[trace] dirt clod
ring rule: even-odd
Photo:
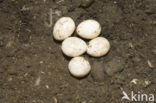
[[[92,66],[92,68],[91,75],[95,82],[101,82],[105,80],[104,67],[104,63],[102,62],[94,62]]]
[[[124,69],[125,63],[124,59],[119,57],[113,57],[115,58],[111,58],[113,59],[111,60],[107,63],[105,63],[104,68],[105,72],[110,76],[116,75],[114,74],[121,71]]]

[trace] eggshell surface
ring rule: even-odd
[[[85,76],[90,72],[91,68],[90,63],[87,61],[89,60],[87,60],[83,57],[75,57],[72,59],[71,60],[69,63],[68,67],[71,74],[76,77],[84,77]]]
[[[98,37],[90,41],[89,42],[87,50],[87,54],[89,54],[91,56],[95,57],[99,57],[103,56],[108,53],[108,52],[110,48],[110,44],[108,40],[106,38],[102,37]]]
[[[77,37],[70,37],[66,39],[62,42],[62,47],[61,48],[63,52],[66,56],[73,57],[79,56],[86,52],[87,48],[87,44],[81,39]]]
[[[67,17],[63,17],[61,18],[55,23],[53,31],[53,35],[54,39],[60,41],[65,39],[72,35],[75,29],[75,24],[73,20],[71,19],[73,18]]]
[[[100,35],[101,31],[101,27],[99,23],[97,21],[89,19],[90,20],[86,20],[80,23],[77,28],[76,31],[79,36],[86,39],[91,39],[95,38]]]

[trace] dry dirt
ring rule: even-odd
[[[126,100],[121,101],[122,91],[125,91],[129,96],[132,90],[136,93],[140,92],[143,93],[156,95],[156,20],[156,0],[91,0],[90,4],[85,4],[78,0],[0,0],[0,103],[132,103]],[[53,40],[52,33],[54,24],[61,16],[68,16],[72,17],[77,25],[82,21],[86,19],[93,19],[98,20],[102,27],[102,32],[100,36],[106,37],[111,42],[111,50],[106,56],[99,58],[94,58],[84,54],[85,57],[90,61],[92,68],[91,73],[86,77],[81,79],[77,79],[71,76],[68,70],[68,63],[70,59],[63,55],[60,48],[61,43]],[[52,25],[50,25],[49,16],[50,9],[52,12]]]

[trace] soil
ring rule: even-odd
[[[84,3],[79,0],[0,0],[0,75],[0,103],[132,103],[127,100],[120,101],[123,95],[121,91],[125,91],[130,96],[131,91],[133,91],[137,94],[141,93],[152,94],[156,96],[156,21],[156,0],[88,0],[89,5],[86,0]],[[68,70],[68,63],[70,59],[63,55],[60,48],[62,42],[57,42],[53,39],[52,34],[54,24],[61,16],[67,16],[72,17],[77,25],[82,21],[88,19],[95,19],[102,25],[102,32],[100,36],[107,38],[111,42],[111,47],[110,51],[107,55],[100,58],[94,58],[84,54],[85,57],[89,60],[92,67],[91,73],[84,78],[78,79],[71,76]],[[50,24],[49,16],[50,11],[52,11],[52,21]],[[77,36],[75,32],[73,36]]]

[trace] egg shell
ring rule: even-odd
[[[86,20],[80,23],[77,28],[76,31],[79,36],[86,39],[91,39],[95,38],[100,35],[101,31],[101,27],[99,23],[97,21],[90,19],[88,20]]]
[[[108,52],[110,49],[110,44],[108,40],[106,38],[102,37],[98,37],[90,41],[89,42],[87,50],[87,54],[89,54],[91,56],[95,57],[99,57],[103,56],[108,53]]]
[[[89,61],[87,60],[83,57],[74,57],[74,59],[73,57],[69,63],[68,67],[70,72],[73,76],[77,77],[81,78],[79,77],[84,77],[85,76],[90,72],[91,68]]]
[[[75,29],[75,24],[72,18],[68,17],[63,17],[61,18],[55,23],[53,31],[53,35],[54,39],[59,40],[57,41],[61,41],[67,38],[72,35]]]
[[[62,47],[61,48],[63,52],[66,56],[72,57],[76,57],[81,55],[86,52],[87,48],[87,44],[81,39],[77,37],[70,37],[66,39],[62,42]]]

